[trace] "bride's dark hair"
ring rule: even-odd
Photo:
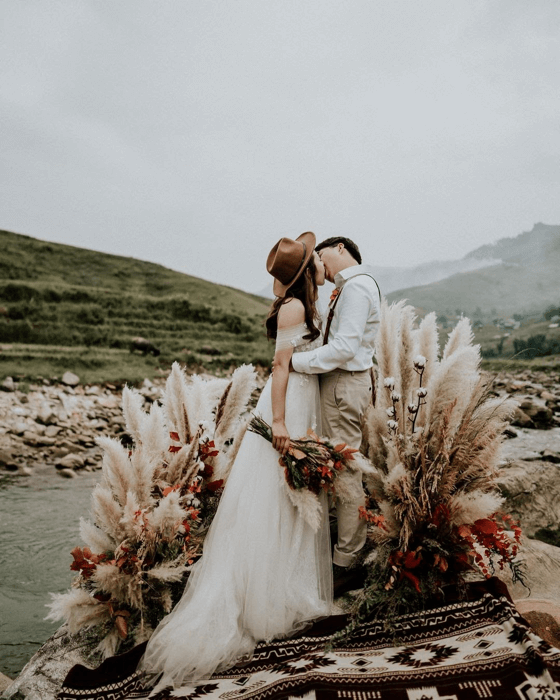
[[[310,333],[303,336],[306,340],[314,341],[320,334],[320,330],[315,326],[315,322],[318,318],[318,314],[316,308],[317,288],[316,277],[316,268],[313,255],[309,261],[303,273],[289,288],[284,297],[277,297],[273,303],[265,322],[267,333],[267,338],[272,339],[276,339],[277,333],[278,313],[282,305],[292,298],[297,298],[303,303],[305,312],[305,322]]]

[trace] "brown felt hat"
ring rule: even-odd
[[[311,232],[304,232],[295,241],[289,238],[282,238],[272,249],[267,260],[267,271],[274,277],[273,294],[278,297],[284,297],[288,289],[301,275],[305,269],[313,253],[316,243],[316,235]]]

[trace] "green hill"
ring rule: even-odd
[[[441,314],[453,315],[459,311],[469,316],[475,315],[477,308],[486,314],[509,316],[516,313],[542,312],[547,306],[560,304],[560,226],[550,226],[537,223],[532,230],[514,238],[503,239],[494,245],[484,246],[468,255],[472,257],[500,259],[502,263],[472,271],[458,274],[430,284],[403,289],[390,293],[387,298],[391,301],[404,298],[421,310],[427,312],[434,310]]]
[[[106,254],[71,246],[47,242],[6,231],[0,231],[1,258],[0,263],[0,374],[29,377],[57,375],[68,369],[76,372],[87,381],[140,379],[166,369],[175,358],[194,367],[216,370],[247,361],[267,365],[273,352],[265,338],[262,324],[270,303],[263,298],[136,259]],[[131,338],[143,336],[161,351],[160,357],[132,355],[129,351]]]

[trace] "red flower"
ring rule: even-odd
[[[171,445],[173,446],[169,446],[168,451],[171,453],[175,453],[179,452],[182,448],[181,446],[177,446]]]
[[[223,479],[220,479],[207,483],[206,488],[211,492],[215,492],[222,488],[223,486]]]
[[[180,440],[180,438],[177,432],[170,432],[169,435],[172,440],[179,442]]]

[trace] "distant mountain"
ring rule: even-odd
[[[551,304],[558,305],[560,301],[560,227],[537,223],[530,232],[525,232],[515,237],[501,239],[496,244],[482,246],[468,254],[463,260],[483,262],[484,268],[462,272],[424,285],[409,286],[387,294],[390,301],[402,298],[408,299],[414,306],[427,312],[433,310],[439,313],[454,314],[459,311],[471,316],[477,308],[485,312],[500,315],[510,315],[514,313],[539,312]],[[487,265],[487,260],[500,260],[499,264]]]

